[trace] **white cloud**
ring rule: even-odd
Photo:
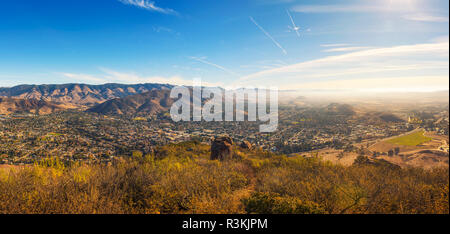
[[[169,14],[178,15],[178,11],[177,13],[175,10],[167,8],[162,8],[155,5],[155,2],[150,1],[146,0],[119,0],[120,2],[124,4],[131,5],[141,8],[151,11],[153,11],[165,14]]]
[[[322,47],[338,47],[347,46],[351,44],[339,43],[341,44],[325,44],[319,45]]]
[[[9,87],[10,87],[20,84],[19,82],[11,80],[7,80],[3,79],[0,75],[0,78],[2,78],[0,81],[0,88]]]
[[[448,90],[449,80],[448,75],[446,76],[420,76],[398,77],[373,78],[369,79],[355,79],[339,80],[315,82],[309,82],[301,85],[301,89],[312,90],[310,89],[333,90],[333,91],[340,90],[354,90],[372,92],[387,92],[412,91],[416,92],[425,91],[433,91]],[[424,82],[428,83],[429,85],[424,86]]]
[[[299,6],[293,6],[292,11],[303,13],[328,13],[337,12],[341,13],[346,12],[373,12],[382,11],[386,9],[386,8],[382,6],[372,5],[297,5]]]
[[[357,13],[380,12],[412,12],[420,10],[430,10],[429,6],[424,5],[423,2],[415,0],[372,0],[368,1],[357,1],[354,3],[343,4],[307,5],[297,5],[292,8],[293,11],[304,13]]]
[[[297,1],[295,0],[258,0],[258,3],[265,5],[269,5],[282,4],[291,3]]]
[[[447,17],[441,16],[437,16],[426,14],[410,14],[408,15],[404,15],[403,18],[409,20],[415,21],[430,22],[449,22],[449,18]]]
[[[134,73],[130,73],[120,72],[106,68],[99,68],[106,74],[105,76],[108,80],[112,80],[116,82],[136,84],[137,83],[159,83],[177,85],[193,85],[193,80],[188,79],[178,76],[165,77],[159,76],[153,76],[147,77],[138,75]],[[206,82],[205,82],[205,85],[218,85]]]
[[[163,32],[171,34],[178,36],[179,36],[182,34],[170,28],[165,27],[161,26],[154,26],[153,29],[153,31],[159,33]]]
[[[95,76],[94,75],[71,73],[58,73],[63,77],[71,80],[71,82],[88,82],[92,84],[117,83],[133,84],[144,83],[158,83],[162,84],[183,85],[193,85],[193,80],[184,78],[179,76],[164,77],[160,76],[141,76],[134,73],[126,72],[121,72],[106,68],[100,68],[103,74]],[[224,84],[217,82],[219,83],[202,82],[203,85],[208,86],[219,86]]]
[[[238,77],[240,77],[240,75],[222,66],[205,60],[205,58],[195,57],[191,56],[193,57],[188,57],[191,59],[202,63],[208,65],[215,67],[232,75]]]
[[[431,42],[438,43],[448,43],[449,41],[449,35],[444,35],[446,36],[442,36],[432,39]]]
[[[435,15],[439,10],[431,8],[424,3],[427,1],[403,0],[388,1],[378,0],[373,0],[368,4],[361,3],[353,4],[340,4],[318,5],[299,5],[292,7],[292,11],[303,13],[367,13],[388,12],[395,13],[405,20],[428,22],[449,22],[449,16]]]
[[[367,49],[372,48],[370,47],[336,47],[338,48],[334,48],[323,50],[323,52],[342,52],[355,51]]]
[[[89,83],[99,84],[106,83],[107,81],[107,79],[101,77],[97,77],[92,75],[85,74],[67,73],[57,73],[67,79],[85,82],[91,82]]]
[[[424,88],[433,86],[440,86],[445,87],[447,83],[442,81],[448,80],[449,58],[449,42],[440,40],[440,42],[398,46],[382,48],[368,49],[361,51],[345,53],[341,55],[331,56],[272,69],[262,71],[242,77],[237,83],[240,85],[254,85],[277,86],[281,89],[299,89],[307,87],[310,88],[334,89],[338,88],[353,87],[342,81],[351,80],[351,82],[359,82],[360,86],[366,85],[366,88],[372,88],[373,81],[378,80],[388,86],[393,86],[401,84],[403,88],[413,86],[412,82],[397,82],[397,79],[409,80],[407,77],[435,77],[435,79],[425,79],[415,78],[414,88],[419,85]]]

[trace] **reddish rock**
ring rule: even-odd
[[[215,160],[217,159],[221,161],[223,161],[231,158],[232,154],[232,150],[233,140],[229,137],[226,136],[222,137],[216,137],[213,141],[211,145],[211,160]]]
[[[240,146],[241,148],[251,150],[253,147],[251,143],[245,140],[241,142]]]

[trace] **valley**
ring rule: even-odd
[[[208,145],[216,136],[228,135],[238,142],[247,141],[258,148],[279,154],[298,155],[305,157],[318,156],[331,162],[351,166],[359,155],[375,159],[382,159],[403,167],[413,166],[425,168],[448,167],[448,104],[423,104],[421,109],[399,105],[394,109],[379,109],[362,103],[352,104],[327,103],[317,104],[303,97],[303,104],[294,105],[282,101],[279,110],[279,129],[272,133],[262,133],[258,131],[259,122],[194,122],[173,122],[168,112],[173,101],[170,97],[165,85],[147,84],[140,86],[154,89],[143,93],[126,95],[121,98],[111,98],[94,105],[67,102],[63,105],[48,101],[32,99],[21,100],[10,97],[1,99],[3,103],[14,103],[15,112],[10,108],[3,108],[7,114],[0,115],[0,163],[12,165],[26,165],[46,157],[56,156],[65,161],[93,161],[107,163],[122,157],[130,157],[135,151],[145,155],[153,153],[158,145],[174,144],[195,139]],[[78,85],[92,90],[109,89],[111,85],[99,86],[95,89],[88,86]],[[44,86],[36,89],[43,90],[50,89]],[[14,93],[3,89],[3,93]],[[54,87],[66,87],[66,84]]]

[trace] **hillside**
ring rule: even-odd
[[[288,157],[258,150],[249,150],[233,147],[233,158],[227,161],[210,160],[210,145],[193,142],[185,142],[156,148],[154,153],[146,155],[136,150],[131,157],[119,158],[109,165],[96,163],[63,163],[55,159],[43,159],[32,166],[0,169],[0,213],[72,213],[89,214],[93,213],[122,214],[308,214],[385,214],[448,213],[448,168],[430,170],[393,168],[389,163],[373,163],[367,160],[361,160],[356,164],[344,167],[323,161],[316,157],[307,158],[299,156]]]
[[[332,115],[343,116],[351,116],[355,115],[356,111],[355,108],[350,105],[346,104],[331,103],[326,107],[324,109],[326,112]]]
[[[71,108],[73,107],[69,105],[63,105],[36,99],[25,99],[3,98],[0,97],[0,114],[26,113],[37,114],[49,114],[58,111],[60,111]]]
[[[355,117],[359,121],[363,121],[368,124],[373,124],[373,125],[377,124],[396,123],[404,122],[406,121],[393,114],[384,112],[370,112],[364,113],[364,112],[359,114],[359,115]]]
[[[166,84],[135,84],[131,85],[121,84],[108,84],[98,85],[76,84],[53,84],[51,85],[21,85],[9,88],[0,88],[0,97],[6,97],[22,99],[34,99],[46,101],[51,101],[57,103],[66,103],[77,105],[83,105],[92,106],[96,104],[104,102],[111,99],[124,97],[131,95],[147,92],[153,90],[168,90],[173,86]]]
[[[88,109],[89,112],[94,112],[99,114],[108,115],[141,115],[139,114],[151,115],[155,114],[169,110],[174,100],[170,98],[170,91],[166,90],[153,90],[148,92],[140,94],[133,95],[122,98],[118,98],[110,100]]]
[[[381,158],[403,167],[413,166],[414,167],[419,167],[427,169],[441,167],[448,167],[449,163],[449,154],[440,148],[448,146],[448,138],[440,135],[437,135],[433,132],[426,132],[422,129],[417,129],[408,133],[384,139],[375,143],[368,148],[372,152],[377,152],[377,158]],[[399,154],[392,155],[388,155],[388,150],[394,150],[397,148]]]

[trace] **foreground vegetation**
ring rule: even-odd
[[[209,160],[209,146],[192,142],[180,144],[160,147],[154,154],[146,155],[136,151],[131,158],[115,161],[112,165],[81,163],[62,163],[56,159],[42,160],[34,165],[7,171],[0,171],[0,213],[298,213],[315,214],[354,213],[449,213],[449,169],[437,169],[430,171],[419,169],[401,169],[387,165],[361,164],[345,167],[322,161],[318,158],[288,157],[260,151],[234,150],[235,159],[225,162],[213,161]]]

